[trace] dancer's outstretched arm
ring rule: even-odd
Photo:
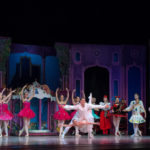
[[[88,96],[89,100],[88,104],[92,104],[92,94],[91,92],[89,98]]]
[[[72,104],[75,105],[76,105],[76,103],[74,99],[74,96],[76,91],[75,88],[72,92]]]
[[[85,93],[83,89],[82,91],[82,98],[84,98],[85,100],[86,96],[85,98]]]
[[[7,102],[8,99],[9,101],[12,95],[12,93],[13,93],[17,90],[14,90],[10,92],[3,100],[5,102]]]
[[[66,88],[67,93],[67,97],[64,103],[67,104],[67,103],[69,99],[69,90],[70,89]]]
[[[56,91],[56,98],[57,104],[60,104],[59,97],[58,99],[58,94],[59,88],[57,88]]]
[[[29,98],[29,102],[35,95],[35,88],[33,86],[33,93],[31,97]]]
[[[24,89],[28,86],[26,85],[25,84],[21,91],[21,100],[24,101],[24,96],[23,95]]]
[[[6,89],[5,87],[0,94],[3,95],[3,94]]]
[[[71,105],[66,105],[61,107],[65,108],[63,109],[70,110],[77,110],[78,109],[78,105],[73,105],[75,106]]]
[[[130,106],[124,109],[123,111],[125,112],[129,112],[133,110],[134,105],[131,106],[130,104]]]
[[[98,105],[88,104],[89,109],[98,109],[109,108],[109,105],[105,104],[107,105],[101,106],[103,105]]]

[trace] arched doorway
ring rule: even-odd
[[[93,67],[87,68],[84,73],[84,88],[86,97],[87,99],[91,91],[93,95],[93,98],[94,96],[97,100],[96,104],[97,103],[98,103],[103,100],[103,96],[106,95],[110,96],[109,95],[109,73],[107,69],[101,67],[95,66]]]

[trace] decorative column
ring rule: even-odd
[[[42,102],[40,98],[39,101],[39,130],[41,130],[41,120],[42,122],[41,113],[41,108]]]

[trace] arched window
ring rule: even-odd
[[[76,52],[75,56],[75,60],[76,62],[80,62],[81,57],[80,59],[80,53],[78,52]]]
[[[117,63],[119,61],[118,54],[119,53],[114,53],[113,60],[114,63]]]

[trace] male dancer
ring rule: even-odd
[[[91,112],[90,114],[89,110],[94,109],[98,109],[110,107],[106,105],[104,106],[98,105],[94,105],[86,103],[85,99],[83,97],[80,102],[80,104],[74,106],[68,105],[63,106],[64,109],[69,110],[77,110],[78,114],[77,121],[80,121],[85,120],[92,123],[94,119],[91,117]],[[92,132],[93,125],[86,125],[85,127],[85,124],[83,128],[81,126],[80,130],[83,131],[84,129],[84,133],[86,131],[88,133],[88,137],[91,138],[93,137]]]
[[[69,124],[70,125],[71,124],[73,124],[73,121],[76,120],[77,121],[79,117],[79,115],[78,111],[77,111],[72,119]],[[82,135],[79,134],[79,130],[78,126],[75,126],[75,135],[76,137],[80,137]],[[64,137],[67,133],[71,127],[69,126],[68,127],[67,126],[63,132],[62,137],[63,139]],[[92,95],[90,92],[89,100],[89,104],[92,104]],[[95,122],[94,121],[93,115],[92,115],[91,116],[88,111],[89,116],[88,114],[88,116],[91,118],[91,122]],[[85,95],[83,91],[82,94],[83,92],[83,97],[85,100]],[[73,98],[73,93],[72,95],[72,100]],[[92,113],[91,112],[90,110],[91,115]],[[73,92],[74,94],[74,91]]]

